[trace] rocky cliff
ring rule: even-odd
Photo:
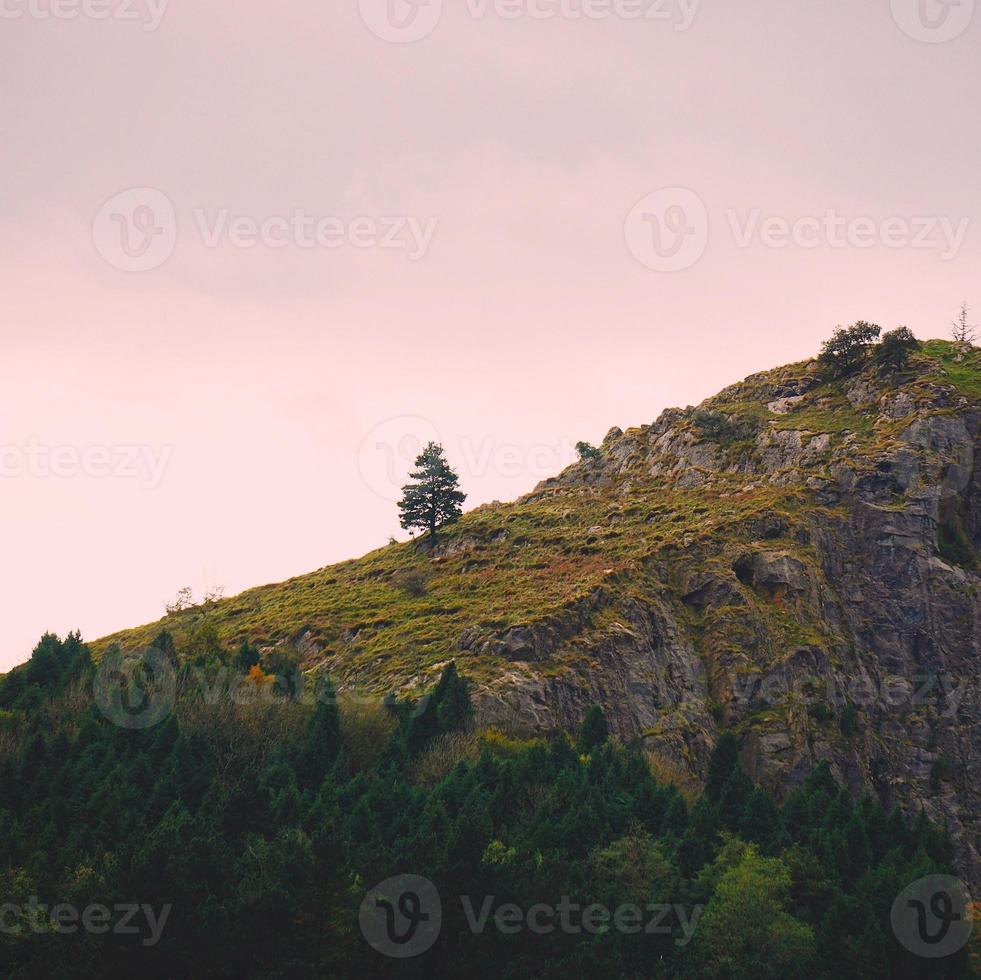
[[[538,733],[576,726],[591,705],[602,704],[617,735],[643,746],[664,770],[683,780],[700,778],[717,733],[732,728],[742,736],[744,762],[754,778],[780,791],[801,781],[818,760],[827,760],[847,785],[950,825],[966,875],[981,881],[978,624],[981,620],[981,470],[975,467],[981,421],[981,354],[931,341],[899,375],[867,368],[840,382],[827,379],[816,362],[806,362],[749,377],[695,408],[666,411],[652,424],[608,434],[596,458],[571,467],[521,500],[471,511],[430,553],[410,543],[168,619],[167,629],[190,636],[206,621],[228,642],[249,638],[270,654],[288,647],[306,670],[328,671],[347,691],[422,690],[451,658],[474,680],[480,720],[513,732]],[[144,643],[159,624],[102,642]]]
[[[701,772],[718,729],[726,726],[744,733],[744,761],[755,778],[777,789],[802,781],[817,760],[826,759],[856,794],[867,789],[887,800],[947,822],[959,843],[961,861],[977,881],[981,771],[978,684],[981,599],[975,549],[981,544],[981,469],[975,467],[981,417],[976,400],[949,383],[939,364],[921,362],[916,373],[898,380],[868,371],[836,387],[823,383],[816,363],[750,377],[693,411],[668,411],[650,427],[609,434],[598,458],[538,487],[538,499],[601,490],[630,508],[633,481],[650,478],[677,492],[715,493],[710,509],[694,508],[682,539],[641,561],[626,588],[603,587],[565,615],[507,631],[492,647],[517,662],[515,669],[488,687],[481,706],[488,721],[520,720],[535,728],[572,725],[594,701],[603,704],[621,736],[636,739],[680,770]],[[618,532],[619,515],[614,507],[608,521],[590,530],[597,536]],[[774,505],[745,512],[740,501],[769,494]],[[678,520],[675,512],[652,509],[647,521]]]

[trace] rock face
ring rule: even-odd
[[[974,552],[981,546],[981,467],[976,467],[981,419],[977,406],[927,373],[897,391],[897,382],[866,372],[835,398],[811,367],[795,379],[754,376],[693,412],[666,411],[652,426],[609,434],[600,459],[573,467],[535,490],[541,499],[576,488],[615,487],[646,475],[678,490],[718,486],[720,500],[796,485],[804,492],[797,512],[763,513],[737,534],[716,536],[644,562],[621,587],[600,587],[584,610],[486,637],[482,642],[512,662],[511,669],[481,686],[477,699],[483,722],[536,732],[576,726],[593,703],[605,707],[613,731],[698,776],[721,727],[742,732],[744,762],[753,777],[779,791],[800,782],[821,759],[857,794],[864,791],[948,825],[956,840],[960,865],[975,884],[981,880],[981,739],[978,689],[981,588]],[[756,435],[749,438],[736,427],[749,402],[759,406]],[[712,438],[699,431],[699,415],[708,415]]]
[[[981,605],[981,352],[930,341],[900,376],[866,368],[845,379],[828,379],[813,361],[754,375],[694,408],[667,410],[651,425],[609,431],[596,457],[574,465],[517,502],[479,507],[442,533],[437,546],[393,545],[369,555],[217,603],[205,612],[229,649],[244,639],[332,676],[341,691],[416,696],[432,685],[450,659],[472,680],[481,722],[526,735],[575,728],[593,704],[604,707],[614,733],[643,747],[686,779],[700,778],[720,730],[733,729],[742,739],[744,763],[754,777],[779,793],[801,781],[823,759],[851,789],[949,824],[964,873],[981,886],[981,756],[979,686]],[[188,635],[204,613],[192,610],[167,618],[166,629]],[[146,643],[161,629],[158,623],[101,642]]]

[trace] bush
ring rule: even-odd
[[[858,725],[858,711],[856,707],[852,702],[848,702],[845,706],[841,714],[839,721],[839,726],[842,733],[845,737],[850,737],[856,732]]]
[[[188,587],[183,587],[178,592],[173,602],[165,605],[165,611],[168,616],[185,610],[194,607],[192,588]]]
[[[577,752],[581,755],[588,755],[608,740],[609,732],[607,721],[603,710],[598,706],[593,706],[587,713],[580,726],[577,744]]]
[[[975,565],[975,555],[973,546],[958,517],[948,514],[941,522],[938,528],[938,552],[945,561],[967,569],[973,569]]]
[[[829,369],[834,377],[841,377],[850,373],[860,367],[867,355],[869,350],[881,333],[880,326],[864,321],[859,321],[848,328],[837,328],[830,339],[823,344],[819,359],[822,366]]]
[[[874,361],[881,368],[898,371],[906,367],[912,353],[920,349],[920,343],[907,327],[900,327],[895,330],[885,333],[881,342],[875,350]]]
[[[721,724],[725,717],[725,706],[719,701],[710,698],[707,703],[710,715],[717,723]]]
[[[833,713],[827,704],[819,701],[814,703],[809,706],[809,713],[814,720],[819,723],[826,723],[833,717]]]
[[[600,458],[600,451],[590,443],[583,441],[579,441],[575,446],[580,462],[585,462]]]
[[[349,770],[355,773],[360,772],[375,764],[384,753],[397,726],[397,721],[381,701],[371,700],[362,696],[339,700],[340,729],[345,755]]]
[[[243,640],[240,645],[237,656],[237,665],[240,671],[247,674],[252,668],[260,663],[261,658],[257,647],[245,640]]]
[[[474,762],[480,754],[480,743],[477,735],[471,732],[450,732],[436,737],[418,758],[412,768],[412,779],[418,785],[432,787],[448,776],[460,762]]]
[[[399,574],[396,578],[396,584],[409,595],[415,597],[419,597],[424,596],[427,592],[427,580],[425,574],[418,570],[407,570]]]
[[[752,420],[746,419],[735,420],[726,414],[713,410],[696,410],[692,415],[692,423],[701,435],[708,440],[724,443],[732,442],[742,439],[751,438],[757,432],[757,425]]]
[[[950,759],[945,756],[938,756],[932,764],[930,775],[930,784],[932,793],[937,794],[941,791],[941,782],[951,779],[954,773],[954,767]]]

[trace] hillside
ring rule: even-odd
[[[607,434],[597,459],[573,466],[513,503],[477,508],[445,532],[432,554],[414,543],[391,545],[360,558],[167,617],[165,621],[106,638],[94,648],[141,646],[166,627],[182,645],[206,622],[226,646],[251,641],[267,655],[289,651],[304,669],[325,671],[344,689],[409,692],[429,686],[450,659],[478,683],[478,705],[483,721],[522,733],[576,726],[591,703],[603,704],[620,736],[636,738],[677,771],[700,773],[720,726],[747,734],[744,753],[754,775],[768,783],[798,782],[823,757],[854,787],[871,786],[888,801],[923,804],[932,816],[949,819],[970,865],[977,868],[978,758],[976,693],[978,600],[979,480],[973,464],[981,414],[981,354],[959,355],[953,344],[932,340],[899,377],[867,369],[843,381],[825,382],[814,360],[756,374],[691,409],[665,411],[653,424]]]
[[[801,782],[820,758],[855,792],[870,787],[883,799],[949,822],[963,866],[977,880],[980,766],[977,701],[981,476],[973,468],[981,420],[981,354],[931,340],[899,376],[866,369],[841,381],[827,381],[814,360],[756,374],[692,408],[667,410],[652,424],[607,434],[597,459],[572,466],[513,503],[479,507],[445,532],[432,553],[416,543],[394,544],[365,556],[106,638],[93,649],[140,647],[165,628],[182,648],[213,629],[225,647],[247,641],[260,647],[265,663],[295,662],[306,671],[326,672],[342,690],[410,693],[428,687],[451,659],[474,681],[480,721],[519,735],[575,728],[591,705],[602,704],[617,735],[641,744],[679,778],[701,777],[719,731],[732,728],[743,737],[743,759],[753,777],[776,789]]]
[[[609,434],[599,452],[511,504],[480,508],[443,532],[436,547],[412,541],[284,583],[169,615],[164,620],[87,646],[78,635],[42,637],[28,662],[0,678],[0,975],[35,976],[369,977],[836,977],[964,977],[972,975],[967,880],[979,885],[977,643],[981,480],[973,464],[981,423],[981,354],[931,341],[898,374],[857,367],[835,382],[813,361],[754,375],[694,408],[667,411],[651,425]],[[927,907],[942,928],[923,930]]]

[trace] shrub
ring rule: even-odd
[[[938,528],[938,552],[945,561],[971,570],[975,565],[975,553],[970,540],[957,516],[948,514],[941,522]]]
[[[708,440],[724,443],[732,442],[742,439],[750,438],[757,432],[757,425],[753,420],[747,419],[736,420],[724,413],[713,410],[696,410],[692,415],[692,423],[701,435]]]
[[[173,602],[165,605],[165,610],[167,615],[172,615],[190,608],[194,606],[192,589],[189,587],[183,587],[178,592]]]
[[[184,647],[184,653],[188,661],[200,666],[209,665],[223,662],[225,658],[218,631],[214,624],[206,622],[199,625],[193,629]]]
[[[858,721],[858,711],[854,703],[848,702],[845,706],[841,714],[839,721],[839,726],[843,735],[847,737],[851,737],[857,729]]]
[[[480,753],[480,744],[477,735],[471,732],[449,732],[436,737],[418,758],[412,768],[412,779],[418,785],[432,787],[450,774],[460,762],[475,762]]]
[[[975,337],[975,325],[968,323],[969,307],[965,300],[961,307],[958,318],[952,325],[952,336],[955,342],[959,344],[963,347],[973,345]]]
[[[604,898],[609,898],[612,903],[624,900],[640,904],[652,899],[652,891],[657,899],[664,898],[674,883],[675,873],[662,845],[640,826],[633,826],[626,835],[592,851],[588,857],[594,877],[602,892]]]
[[[608,724],[603,710],[598,706],[593,706],[587,713],[580,726],[577,744],[577,752],[581,755],[587,755],[606,742],[609,736]]]
[[[600,451],[591,444],[585,441],[579,441],[575,446],[580,462],[586,462],[600,458]]]
[[[496,755],[503,758],[516,758],[532,743],[509,735],[493,727],[482,730],[479,734],[481,747],[486,748]]]
[[[371,700],[361,697],[342,699],[339,703],[341,736],[349,769],[353,772],[360,772],[375,764],[382,756],[397,726],[397,721],[381,701]]]
[[[850,373],[862,365],[869,350],[879,336],[881,328],[877,325],[864,321],[859,321],[850,327],[846,328],[838,327],[830,339],[823,344],[819,359],[822,366],[829,369],[834,377],[841,377]]]
[[[424,596],[427,592],[427,580],[425,575],[421,570],[411,569],[402,572],[396,576],[396,584],[409,595],[415,597],[419,597]]]
[[[237,667],[244,673],[249,673],[254,666],[260,663],[261,658],[257,647],[251,644],[247,641],[243,640],[240,645],[237,655]]]
[[[930,775],[930,780],[931,792],[935,794],[940,793],[942,781],[951,779],[954,773],[954,767],[950,759],[945,756],[938,756],[932,764]]]
[[[833,717],[833,713],[828,705],[824,702],[819,701],[809,705],[809,713],[814,720],[819,723],[826,723]]]

